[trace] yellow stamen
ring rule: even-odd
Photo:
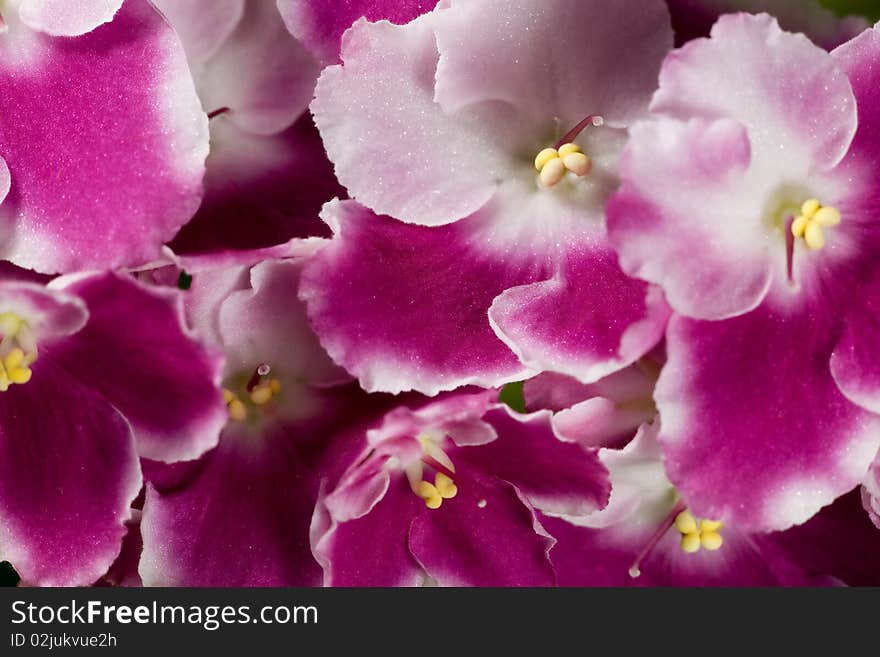
[[[680,543],[681,549],[687,553],[694,553],[703,548],[710,551],[718,550],[723,544],[723,540],[720,534],[722,523],[718,521],[705,519],[697,520],[689,510],[683,510],[675,519],[675,526],[682,536]]]
[[[452,479],[443,473],[439,472],[435,476],[435,480],[434,487],[443,499],[452,499],[457,495],[458,489]]]
[[[8,390],[9,386],[13,384],[24,384],[30,381],[33,373],[29,366],[37,360],[36,344],[27,322],[17,314],[10,312],[0,313],[0,392]]]
[[[837,226],[841,220],[841,214],[836,208],[823,206],[817,199],[809,199],[801,205],[801,214],[792,221],[791,231],[795,238],[803,238],[807,247],[812,250],[821,250],[825,244],[825,238],[822,228]]]
[[[262,384],[254,387],[250,394],[251,401],[258,406],[264,405],[272,399],[273,393],[271,386],[267,384]]]
[[[443,497],[434,485],[426,481],[422,481],[417,484],[415,493],[425,501],[426,506],[430,509],[437,509],[442,505]]]
[[[535,166],[539,173],[539,178],[543,187],[552,187],[559,183],[568,171],[580,177],[587,175],[592,167],[592,160],[583,153],[578,145],[573,143],[565,143],[558,150],[554,148],[546,148],[539,152],[535,159]]]

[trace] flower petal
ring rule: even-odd
[[[331,524],[329,530],[314,539],[314,554],[324,569],[324,585],[329,586],[417,586],[424,580],[423,572],[407,547],[407,539],[413,516],[425,508],[423,501],[413,494],[405,477],[393,477],[387,491],[366,515],[344,522]],[[378,535],[383,540],[375,540]]]
[[[506,262],[473,241],[472,226],[482,220],[477,216],[449,227],[417,227],[374,215],[351,201],[327,205],[324,216],[334,229],[335,236],[304,268],[300,297],[307,303],[309,316],[322,343],[334,360],[360,379],[364,389],[392,392],[415,390],[431,395],[470,383],[490,387],[525,377],[527,371],[492,331],[486,314],[493,298],[505,289],[532,279],[542,270],[527,262]]]
[[[603,243],[569,254],[561,274],[549,280],[508,289],[495,299],[489,311],[490,320],[497,334],[519,357],[522,363],[531,369],[566,373],[586,382],[593,382],[630,364],[652,349],[662,337],[669,311],[660,291],[625,275],[618,266],[616,255]]]
[[[276,133],[291,125],[306,109],[313,95],[314,85],[320,70],[318,63],[302,45],[292,37],[285,27],[277,8],[271,1],[246,2],[242,18],[236,28],[198,73],[199,94],[206,111],[210,112],[223,107],[230,108],[229,119],[248,131],[260,134]]]
[[[377,213],[391,215],[399,220],[426,225],[442,225],[473,214],[493,196],[498,180],[505,179],[512,164],[508,155],[509,140],[522,126],[512,117],[499,117],[502,108],[450,117],[433,100],[434,76],[438,58],[433,29],[435,14],[426,15],[404,26],[357,21],[346,34],[342,54],[344,64],[327,67],[319,79],[311,109],[339,179],[353,197]]]
[[[20,5],[19,14],[22,21],[31,28],[53,36],[74,37],[91,31],[103,24],[111,21],[123,4],[123,0],[26,0]]]
[[[409,538],[410,550],[425,570],[440,586],[551,586],[555,584],[555,576],[548,557],[553,541],[537,521],[533,510],[512,485],[486,476],[469,466],[463,466],[455,472],[459,491],[455,498],[443,501],[441,507],[434,510],[426,509],[413,520]],[[410,491],[410,496],[422,504]]]
[[[559,120],[563,133],[590,114],[599,114],[614,125],[625,125],[644,112],[655,88],[662,60],[672,46],[672,35],[667,8],[660,0],[617,0],[612,11],[603,0],[547,0],[538,7],[515,0],[488,0],[480,3],[453,1],[450,10],[438,13],[436,24],[437,43],[441,56],[437,72],[436,100],[449,114],[482,101],[504,101],[527,112],[535,121]]]
[[[668,362],[660,376],[655,395],[662,422],[661,438],[668,475],[695,513],[747,531],[783,529],[803,521],[860,482],[880,445],[880,418],[849,402],[839,391],[829,371],[828,361],[837,330],[836,309],[829,307],[776,310],[766,303],[747,315],[716,323],[674,317],[667,333]]]
[[[688,316],[717,319],[743,312],[755,307],[767,293],[772,278],[761,217],[744,205],[750,196],[742,191],[743,177],[751,161],[750,141],[743,125],[728,119],[710,121],[695,119],[685,122],[662,118],[638,124],[631,131],[632,138],[623,154],[621,166],[622,188],[610,201],[607,209],[609,237],[619,254],[622,268],[633,276],[661,285],[672,308]]]
[[[241,20],[244,13],[245,0],[152,0],[153,4],[163,13],[180,37],[190,63],[193,69],[203,65],[231,35]]]
[[[68,336],[80,331],[88,319],[88,310],[82,300],[71,294],[45,287],[37,282],[5,279],[0,282],[0,307],[3,312],[11,312],[25,319],[37,342]]]
[[[341,40],[344,32],[359,18],[364,17],[371,21],[387,20],[397,24],[405,23],[433,9],[438,0],[347,0],[342,4],[334,0],[278,0],[277,4],[287,27],[294,36],[308,46],[326,63],[334,63],[338,60]]]
[[[712,29],[712,37],[691,42],[668,56],[661,71],[660,86],[652,102],[651,111],[679,117],[731,118],[748,128],[755,160],[778,163],[782,171],[796,163],[812,170],[828,170],[840,162],[850,145],[857,126],[856,104],[847,78],[829,54],[813,44],[804,35],[782,32],[775,18],[768,15],[735,14],[721,17]],[[819,102],[798,101],[808,98]]]
[[[0,222],[15,227],[0,249],[0,255],[22,266],[48,272],[96,269],[142,264],[159,256],[160,248],[195,212],[201,197],[201,184],[208,147],[208,121],[200,106],[180,43],[162,16],[145,0],[128,0],[113,21],[73,40],[34,35],[32,47],[7,53],[0,63],[0,83],[5,91],[0,98],[0,151],[12,175],[11,189],[0,208]]]
[[[841,337],[831,356],[831,372],[840,390],[853,402],[875,413],[880,413],[880,375],[877,365],[880,354],[880,272],[878,269],[861,291],[846,317]]]
[[[126,420],[102,398],[42,355],[33,366],[33,378],[26,385],[17,385],[0,394],[0,558],[9,560],[27,584],[42,586],[90,585],[106,572],[119,553],[131,502],[141,489],[141,475],[134,443]]]
[[[107,274],[57,280],[64,290],[82,298],[90,309],[89,321],[75,337],[46,347],[47,354],[79,380],[103,394],[130,422],[142,457],[165,461],[192,459],[214,446],[228,415],[219,386],[221,357],[186,333],[180,294],[175,290],[150,288],[122,275]]]
[[[606,506],[610,492],[607,470],[600,463],[596,451],[557,438],[551,427],[551,412],[545,411],[529,415],[516,414],[505,407],[491,410],[483,417],[497,432],[498,438],[482,445],[457,449],[449,455],[456,464],[463,459],[476,470],[492,475],[512,484],[535,507],[543,512],[554,515],[584,515]]]
[[[142,519],[144,550],[139,569],[146,586],[315,586],[321,583],[320,569],[311,554],[309,543],[309,526],[318,488],[316,479],[306,468],[292,436],[282,430],[265,431],[255,435],[239,424],[230,424],[224,431],[218,447],[201,458],[195,472],[183,484],[166,490],[148,484]]]

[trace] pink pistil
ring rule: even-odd
[[[573,141],[587,126],[592,125],[595,127],[603,126],[604,122],[603,116],[598,115],[590,115],[586,117],[554,144],[554,148],[558,150],[562,145],[573,142]]]
[[[634,578],[638,578],[641,574],[639,566],[665,534],[673,525],[677,516],[686,509],[685,503],[680,500],[663,520],[642,549],[637,556],[629,570],[630,577]]]
[[[785,222],[786,256],[787,274],[789,282],[793,282],[793,263],[794,241],[794,236],[792,232],[792,226],[794,219],[794,215],[789,215]]]
[[[216,109],[208,113],[207,116],[209,120],[214,118],[217,116],[230,112],[232,110],[228,107],[224,106]]]

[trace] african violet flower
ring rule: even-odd
[[[783,29],[793,32],[803,32],[821,47],[830,50],[856,36],[870,25],[865,19],[854,16],[839,18],[831,11],[825,8],[819,0],[667,0],[676,37],[676,44],[680,45],[692,39],[709,35],[711,27],[723,13],[744,12],[755,13],[766,12],[776,17]]]
[[[217,447],[195,462],[170,466],[146,465],[148,483],[141,522],[143,553],[138,570],[146,585],[205,586],[307,586],[320,584],[320,569],[309,549],[309,525],[322,478],[333,483],[361,449],[360,438],[368,418],[381,416],[384,396],[369,397],[352,384],[348,375],[329,360],[309,328],[302,305],[291,300],[309,244],[297,242],[263,251],[182,259],[192,279],[185,298],[189,319],[200,334],[222,348],[226,355],[226,369],[223,376],[229,417]]]
[[[226,414],[219,386],[219,355],[207,350],[184,330],[179,294],[172,291],[149,288],[126,276],[109,273],[58,278],[47,285],[4,268],[0,283],[0,557],[10,561],[28,585],[87,585],[105,573],[119,552],[131,503],[142,487],[139,457],[163,461],[194,459],[215,445]]]
[[[86,6],[106,8],[112,17],[112,3],[28,0],[16,13],[14,3],[0,3],[5,28],[0,33],[0,214],[0,257],[46,273],[134,265],[157,258],[162,243],[171,238],[198,208],[208,144],[207,118],[200,108],[180,43],[168,24],[146,0],[128,0],[111,21],[75,38],[53,37],[31,30],[23,19],[31,23],[37,9],[48,30],[54,20],[66,25],[68,16],[90,16],[77,11]]]
[[[538,369],[556,369],[592,381],[637,359],[659,340],[668,312],[658,291],[623,275],[605,236],[603,205],[616,183],[617,158],[628,123],[645,112],[661,59],[672,43],[667,11],[662,1],[616,1],[613,11],[597,0],[553,0],[536,6],[507,0],[456,0],[403,25],[357,21],[343,38],[342,63],[323,71],[311,107],[339,179],[356,201],[329,205],[323,215],[334,231],[333,239],[305,270],[302,292],[318,334],[333,358],[356,376],[368,390],[396,391],[414,389],[431,395],[469,383],[489,387],[524,377]]]
[[[628,273],[661,285],[677,315],[671,321],[667,335],[668,361],[660,377],[655,397],[663,423],[660,438],[670,480],[704,514],[749,531],[784,528],[803,521],[861,481],[880,443],[880,392],[876,372],[878,285],[865,278],[880,249],[880,194],[877,173],[880,160],[880,31],[869,30],[829,55],[803,36],[784,33],[770,16],[723,16],[713,29],[712,38],[694,41],[666,58],[649,120],[635,125],[621,164],[622,187],[608,207],[609,234]]]
[[[559,439],[551,432],[549,411],[522,416],[493,401],[494,391],[454,393],[417,408],[399,407],[388,414],[380,426],[366,433],[369,445],[318,506],[313,524],[313,550],[323,568],[326,585],[417,585],[427,580],[443,585],[551,585],[556,580],[547,555],[554,542],[536,519],[536,508],[550,514],[583,514],[605,505],[608,493],[607,474],[593,451]]]
[[[178,253],[200,253],[229,249],[252,249],[274,245],[296,237],[328,233],[325,225],[317,218],[322,203],[341,193],[314,126],[308,118],[300,119],[312,98],[320,68],[314,56],[288,32],[274,3],[269,0],[156,0],[157,5],[180,35],[202,105],[210,118],[211,151],[206,162],[205,197],[196,215],[175,238],[171,247]]]
[[[685,500],[666,478],[657,436],[660,424],[650,393],[658,372],[653,360],[626,369],[588,387],[562,376],[545,374],[527,382],[523,393],[528,407],[547,404],[559,409],[551,419],[556,432],[584,446],[601,446],[599,457],[610,473],[611,495],[607,507],[584,516],[540,519],[557,541],[550,554],[560,585],[640,586],[653,585],[694,586],[718,585],[871,584],[880,581],[880,564],[869,555],[880,547],[880,536],[857,510],[857,501],[851,494],[804,525],[782,533],[756,534],[707,518],[697,518],[689,508],[694,499]],[[821,539],[822,529],[829,535]]]
[[[880,455],[878,455],[868,472],[862,488],[862,501],[865,509],[873,523],[880,529]]]

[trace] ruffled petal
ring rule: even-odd
[[[359,18],[364,17],[371,21],[387,20],[397,24],[405,23],[433,9],[438,0],[347,0],[342,4],[334,0],[277,0],[278,7],[287,27],[294,36],[308,46],[326,63],[336,63],[339,58],[339,52],[343,33]]]
[[[341,54],[345,64],[326,67],[319,79],[311,109],[338,178],[354,198],[377,213],[391,215],[399,220],[426,225],[443,225],[474,213],[492,197],[498,181],[507,178],[514,164],[507,152],[512,137],[523,128],[508,109],[498,108],[449,116],[433,101],[435,72],[438,56],[433,30],[435,14],[426,15],[404,26],[357,21],[347,33]]]
[[[141,488],[141,476],[134,442],[126,420],[103,398],[42,356],[33,365],[33,378],[27,384],[14,386],[0,394],[0,558],[10,561],[27,584],[42,586],[89,585],[106,572],[119,552],[131,503]]]
[[[527,371],[492,330],[486,314],[493,299],[506,288],[536,279],[542,270],[525,261],[505,261],[502,255],[488,252],[473,238],[472,225],[481,221],[480,216],[442,228],[417,227],[374,215],[351,201],[327,205],[324,216],[334,229],[335,237],[305,266],[300,293],[321,342],[334,360],[360,379],[365,389],[395,392],[413,389],[430,395],[471,383],[489,387],[527,377]]]
[[[436,100],[449,114],[483,101],[502,101],[519,108],[541,124],[555,118],[565,132],[589,114],[601,115],[612,124],[624,125],[646,112],[664,57],[672,46],[672,32],[665,3],[659,0],[617,0],[611,10],[603,0],[551,0],[538,7],[515,0],[490,0],[480,3],[453,1],[450,10],[438,13],[436,24],[437,43],[441,56],[437,71]]]
[[[827,365],[837,329],[836,310],[828,307],[775,311],[766,303],[749,314],[721,322],[694,321],[675,316],[667,334],[668,361],[661,374],[655,395],[662,422],[662,440],[668,476],[697,515],[720,520],[744,531],[783,529],[806,520],[822,507],[860,483],[880,444],[880,418],[851,403],[839,392]]]
[[[729,119],[709,121],[695,118],[687,122],[661,118],[636,125],[621,162],[622,189],[610,200],[607,211],[610,240],[619,253],[622,268],[632,275],[661,285],[672,308],[688,316],[716,319],[748,311],[758,305],[770,287],[772,268],[765,247],[764,228],[759,213],[750,213],[743,193],[744,175],[751,163],[751,147],[744,125]]]
[[[0,113],[3,117],[0,151],[12,174],[12,186],[0,209],[0,224],[15,226],[0,248],[0,255],[22,266],[48,272],[107,268],[140,264],[158,258],[161,246],[193,215],[200,201],[204,161],[208,151],[208,125],[195,91],[183,50],[172,28],[146,0],[128,0],[112,21],[76,39],[58,39],[36,34],[30,47],[6,53],[0,64]]]
[[[388,490],[371,508],[370,512],[358,518],[338,523],[333,523],[327,531],[320,534],[314,541],[314,554],[324,569],[324,585],[329,586],[417,586],[424,581],[423,571],[410,552],[407,542],[413,517],[425,507],[423,501],[414,495],[405,477],[396,477],[391,480]],[[375,540],[378,535],[383,540]]]
[[[721,17],[712,30],[711,39],[697,40],[670,54],[664,62],[660,77],[660,87],[652,100],[651,110],[678,117],[730,118],[742,123],[748,130],[755,159],[779,164],[783,171],[794,166],[807,170],[828,170],[840,162],[850,146],[858,122],[855,100],[847,77],[829,54],[813,44],[804,35],[782,32],[775,18],[768,15],[737,14]],[[806,102],[798,99],[810,99],[820,102]]]
[[[409,491],[410,496],[425,509],[413,521],[408,540],[412,553],[427,573],[441,586],[551,586],[555,584],[555,576],[547,554],[554,542],[537,521],[534,511],[513,486],[498,479],[490,478],[470,466],[457,467],[458,494],[452,500],[444,500],[440,508],[432,510],[425,508],[423,502]]]
[[[221,356],[188,335],[184,322],[181,295],[175,290],[148,287],[127,276],[108,274],[58,280],[64,290],[83,299],[89,308],[89,322],[73,338],[48,346],[45,353],[79,380],[100,393],[122,413],[131,424],[142,457],[165,461],[194,459],[215,445],[228,414],[219,387]]]
[[[26,321],[35,341],[39,342],[69,336],[79,331],[86,323],[89,314],[85,303],[75,295],[45,287],[39,283],[26,280],[5,279],[0,282],[0,307],[3,312],[10,312],[17,315]]]
[[[24,0],[19,9],[21,20],[31,28],[53,36],[71,37],[81,35],[91,31],[103,24],[111,21],[123,4],[123,0]]]
[[[184,485],[166,490],[148,485],[141,526],[145,550],[138,570],[146,586],[317,586],[321,581],[320,568],[312,556],[309,544],[309,525],[317,494],[317,482],[298,453],[294,437],[281,430],[265,431],[255,435],[240,425],[232,424],[224,430],[219,447],[202,457],[196,473],[188,477]]]
[[[560,274],[549,280],[509,289],[495,299],[489,311],[489,316],[496,333],[519,357],[522,363],[531,369],[563,372],[586,382],[593,382],[630,364],[652,349],[662,337],[669,311],[660,291],[625,275],[619,268],[616,255],[603,243],[569,254]]]
[[[585,515],[607,505],[610,489],[607,471],[600,463],[595,450],[588,450],[579,445],[561,440],[554,435],[551,424],[551,413],[546,411],[528,415],[518,415],[505,407],[490,410],[483,419],[494,427],[499,437],[483,445],[458,449],[449,454],[454,462],[465,461],[475,469],[511,483],[535,507],[543,512],[555,515]]]

